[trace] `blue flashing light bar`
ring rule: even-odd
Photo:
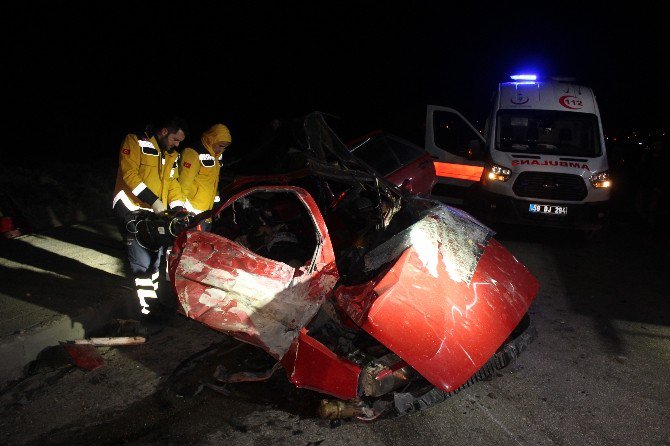
[[[533,74],[518,74],[510,76],[512,80],[517,81],[536,81],[537,79],[537,75]]]

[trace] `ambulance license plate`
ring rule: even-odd
[[[568,207],[566,206],[547,205],[541,204],[532,204],[532,202],[529,206],[529,212],[532,213],[548,214],[555,215],[567,215]]]

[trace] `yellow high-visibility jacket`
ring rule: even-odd
[[[219,176],[221,165],[221,155],[216,156],[215,153],[207,148],[203,144],[199,144],[194,148],[187,148],[182,152],[179,163],[179,183],[186,199],[185,208],[191,212],[200,213],[212,209],[215,202],[218,202],[218,188]]]
[[[178,152],[168,153],[161,150],[155,138],[145,135],[127,134],[120,148],[119,163],[113,202],[113,209],[120,201],[130,212],[141,208],[149,209],[156,199],[160,199],[166,206],[172,208],[184,205],[184,197],[178,180]]]

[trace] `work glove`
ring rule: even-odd
[[[154,213],[158,214],[162,214],[166,211],[166,207],[160,199],[156,199],[152,205],[151,206],[152,209]]]

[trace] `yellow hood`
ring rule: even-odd
[[[222,141],[228,142],[232,142],[231,134],[229,130],[226,125],[220,124],[216,124],[202,134],[201,141],[204,147],[214,156],[214,151],[212,147],[215,143]]]

